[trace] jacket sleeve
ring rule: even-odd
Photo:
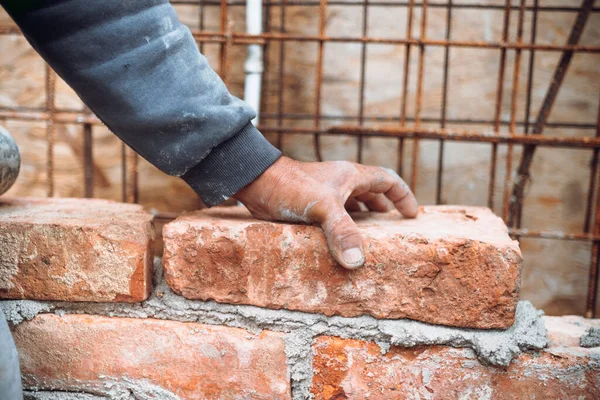
[[[0,0],[2,5],[16,22],[31,45],[77,93],[88,107],[118,136],[139,154],[167,174],[181,177],[194,189],[207,206],[219,204],[251,182],[279,158],[280,154],[250,122],[256,114],[247,104],[231,95],[199,51],[190,31],[178,20],[175,10],[167,0],[140,0],[132,1],[110,0]]]

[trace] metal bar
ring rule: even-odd
[[[400,127],[390,128],[384,127],[334,126],[327,129],[281,128],[274,126],[261,126],[261,132],[275,132],[280,130],[286,133],[309,134],[325,134],[356,135],[361,134],[366,136],[379,137],[413,138],[437,140],[442,139],[456,141],[504,144],[513,143],[511,144],[588,149],[600,148],[600,138],[590,137],[553,137],[516,134],[512,135],[497,135],[492,132],[487,132],[447,129],[424,128],[416,129],[412,127]]]
[[[521,63],[521,49],[516,49],[515,54],[512,88],[511,93],[511,120],[509,129],[512,135],[516,130],[517,107],[518,101],[518,91]],[[510,191],[513,179],[512,176],[513,144],[509,143],[507,147],[506,165],[504,187],[504,196],[503,201],[502,216],[505,222],[508,218],[510,198]],[[524,12],[525,0],[520,0],[520,7],[518,19],[517,36],[517,42],[521,44],[523,35]]]
[[[591,167],[588,193],[584,223],[584,232],[589,233],[590,229],[592,214],[593,207],[594,195],[596,191],[596,184],[598,177],[598,172],[599,150],[594,148],[590,167]],[[600,138],[600,129],[596,129],[596,138]],[[600,122],[600,101],[599,103],[598,115],[597,117]]]
[[[444,53],[444,68],[443,72],[442,95],[441,118],[440,125],[441,129],[446,127],[447,98],[448,90],[449,60],[449,47],[446,47]],[[441,194],[442,196],[443,174],[444,146],[444,140],[439,140],[439,148],[437,168],[436,187],[436,204],[442,204]],[[448,6],[447,11],[445,39],[449,40],[451,35],[452,19],[452,0],[448,0]]]
[[[260,124],[260,110],[265,110],[267,107],[267,96],[262,94],[268,94],[270,89],[270,81],[268,78],[270,71],[270,51],[271,47],[269,41],[263,46],[262,57],[263,71],[261,75],[261,84],[260,107],[257,111],[257,116],[259,119],[258,124]],[[264,3],[264,5],[262,32],[269,32],[271,29],[271,7],[268,3]]]
[[[227,34],[228,8],[228,4],[227,0],[221,0],[220,3],[220,30],[219,35],[224,39],[221,43],[219,51],[220,69],[220,75],[224,82],[225,81],[226,75],[226,63],[228,46],[226,45],[227,39]],[[203,34],[200,31],[199,34]]]
[[[554,75],[545,96],[534,126],[532,135],[541,135],[551,110],[570,64],[573,55],[573,51],[565,51],[562,55],[560,60],[555,70]],[[514,201],[511,205],[509,211],[508,226],[514,226],[515,218],[519,213],[518,209],[522,208],[525,187],[529,179],[529,171],[535,152],[535,147],[530,146],[526,146],[523,150],[511,196]],[[580,12],[578,14],[569,36],[567,43],[571,45],[578,43],[585,25],[591,12],[594,0],[583,0]]]
[[[400,127],[404,128],[406,124],[406,111],[408,82],[410,63],[410,58],[411,44],[407,41],[405,48],[405,59],[404,65],[402,98],[401,102],[400,119]],[[414,0],[410,0],[408,5],[407,14],[407,31],[406,36],[408,40],[412,39],[413,6]],[[400,138],[398,145],[398,159],[397,172],[402,177],[403,171],[404,138]]]
[[[128,202],[127,191],[127,160],[126,145],[123,141],[121,144],[121,184],[122,202]]]
[[[285,75],[284,73],[285,53],[285,44],[282,40],[279,45],[279,60],[278,91],[277,116],[277,126],[281,128],[283,126],[284,104],[284,97],[285,83],[284,79]],[[280,11],[280,32],[285,34],[285,20],[286,0],[283,0]],[[280,130],[277,134],[277,147],[281,150],[283,150],[283,134]]]
[[[359,92],[359,125],[363,126],[364,120],[364,108],[365,86],[366,64],[367,43],[362,41],[361,46],[360,65]],[[362,37],[366,37],[368,29],[368,0],[363,0],[362,21]],[[358,135],[357,152],[357,162],[362,164],[363,152],[363,139],[362,135]]]
[[[463,9],[470,9],[503,10],[504,6],[483,2],[475,3],[470,1],[465,3],[456,3],[453,7]],[[409,1],[374,1],[369,4],[374,6],[385,7],[406,7]],[[564,6],[550,6],[540,7],[540,10],[547,12],[574,12],[579,11],[577,7]],[[315,0],[290,0],[287,5],[294,6],[319,6],[319,1]],[[355,1],[334,0],[327,3],[333,6],[359,6],[362,4]],[[428,7],[433,8],[448,8],[447,2],[434,2],[429,4]],[[198,0],[171,0],[171,4],[196,4]],[[228,2],[230,7],[237,7],[246,5],[244,0],[232,0]],[[211,6],[217,6],[221,4],[218,0],[206,0],[205,4]],[[272,6],[280,6],[283,1],[266,1],[263,3]],[[530,11],[534,8],[531,6],[526,6],[525,11]],[[596,7],[591,10],[595,12],[600,11],[600,8]],[[422,3],[415,3],[415,7],[422,7]],[[511,6],[511,10],[518,10],[518,6]]]
[[[225,47],[224,45],[225,50],[223,53],[223,57],[221,61],[221,65],[223,66],[222,73],[223,73],[222,78],[223,82],[227,87],[229,85],[230,73],[229,75],[231,61],[230,57],[232,44],[232,34],[231,34],[233,27],[233,21],[230,21],[227,26]]]
[[[48,119],[48,115],[43,108],[9,107],[0,106],[0,118],[27,121],[44,121]],[[73,110],[57,109],[54,119],[57,123],[79,124],[86,123],[90,123],[93,125],[103,125],[101,121],[94,115],[84,115],[81,111]],[[583,129],[595,129],[595,123],[563,122],[547,122],[545,127],[558,128]],[[493,124],[494,120],[473,118],[450,118],[446,117],[446,122],[452,124],[467,124],[480,125]],[[314,114],[310,113],[303,114],[293,113],[286,113],[281,115],[282,120],[314,120]],[[373,121],[395,123],[400,121],[399,117],[389,116],[376,116],[365,117],[364,121]],[[358,120],[358,116],[321,114],[320,116],[321,120]],[[260,116],[262,120],[279,119],[279,113],[268,113],[262,112]],[[421,117],[422,122],[440,123],[441,119],[436,117]],[[509,125],[511,120],[500,120],[501,125]],[[517,126],[523,126],[526,121],[516,121]],[[405,120],[409,122],[414,121],[414,117],[407,117]]]
[[[524,237],[545,239],[568,240],[578,241],[595,242],[600,242],[600,235],[594,235],[578,233],[567,233],[560,231],[535,231],[524,229],[509,228],[508,231],[511,236],[516,237]]]
[[[600,53],[600,46],[564,45],[541,44],[501,42],[473,41],[467,41],[436,39],[419,39],[367,37],[312,35],[282,34],[278,32],[272,32],[253,35],[242,32],[236,32],[232,34],[232,41],[233,45],[264,44],[266,40],[277,41],[322,42],[353,43],[361,43],[392,44],[399,45],[406,44],[441,47],[451,46],[456,47],[488,49],[515,49],[544,51],[553,52],[575,51],[581,53]],[[222,43],[227,40],[225,35],[217,31],[202,31],[192,30],[192,34],[198,42],[199,41]]]
[[[500,56],[499,69],[496,93],[494,132],[499,135],[500,132],[500,118],[502,103],[506,57],[506,49],[502,48],[500,51]],[[491,154],[490,173],[490,177],[488,189],[488,207],[493,210],[494,206],[494,198],[496,174],[497,156],[498,150],[496,144],[493,144]],[[504,14],[503,33],[502,38],[503,42],[507,42],[510,20],[510,0],[506,0],[505,5]]]
[[[315,105],[314,126],[315,130],[320,129],[320,113],[321,107],[322,75],[323,63],[324,43],[323,39],[318,41],[318,55],[316,68],[315,87]],[[323,37],[325,33],[326,15],[327,9],[327,0],[322,0],[319,9],[319,33],[320,37]],[[320,145],[319,135],[316,132],[313,136],[313,142],[316,158],[319,162],[323,160]]]
[[[526,103],[524,127],[524,132],[527,136],[528,132],[529,134],[531,107],[531,99],[533,82],[534,76],[533,76],[535,57],[535,51],[530,49],[529,56],[528,77],[527,84]],[[538,5],[539,0],[534,0],[531,30],[531,43],[535,43],[537,34]],[[522,208],[519,208],[516,218],[515,227],[520,228],[521,227],[522,217]]]
[[[54,197],[54,139],[55,134],[54,129],[55,100],[56,76],[53,70],[46,64],[45,69],[46,110],[48,117],[46,120],[46,140],[47,144],[46,165],[46,177],[47,197]]]
[[[423,92],[424,66],[425,48],[421,42],[419,45],[419,62],[417,84],[415,119],[415,128],[419,128],[421,124],[421,117]],[[416,194],[417,177],[418,173],[419,147],[419,139],[415,138],[413,141],[413,148],[411,172],[410,186],[414,194]],[[422,10],[421,20],[420,39],[423,40],[426,38],[427,17],[427,0],[424,0]]]
[[[386,38],[370,37],[366,38],[358,37],[316,35],[303,35],[283,34],[276,32],[265,33],[258,35],[252,35],[242,32],[236,32],[231,35],[232,45],[265,44],[265,40],[280,41],[346,42],[360,42],[384,44],[408,44],[443,47],[447,46],[458,47],[490,49],[515,49],[557,52],[571,51],[582,53],[600,53],[600,46],[560,45],[523,43],[522,44],[498,42],[474,41],[461,41],[430,39],[424,40],[416,39]],[[192,29],[190,30],[196,41],[203,42],[226,43],[227,35],[218,31],[203,31]],[[18,28],[11,26],[0,26],[0,34],[21,34]]]
[[[126,161],[126,197],[125,201],[131,203],[139,203],[138,171],[138,154],[126,145],[124,149]]]
[[[83,160],[84,182],[84,197],[89,198],[93,197],[94,176],[93,161],[93,150],[92,125],[88,123],[83,124]]]
[[[591,268],[590,268],[588,282],[588,294],[586,306],[586,312],[585,314],[586,318],[596,318],[597,315],[596,310],[596,304],[598,285],[598,274],[600,258],[598,255],[600,246],[597,241],[593,245]]]
[[[198,14],[199,22],[199,29],[201,32],[204,31],[205,15],[205,5],[206,1],[204,0],[194,0],[194,2],[199,1],[199,16]],[[204,54],[204,42],[200,42],[199,45],[199,51]]]
[[[323,130],[283,127],[263,125],[259,128],[264,132],[303,133],[315,133],[353,135],[359,134],[380,137],[413,138],[428,139],[473,142],[496,143],[500,144],[509,143],[520,145],[528,145],[571,148],[585,148],[589,149],[600,148],[600,138],[584,137],[548,137],[537,135],[512,135],[508,136],[502,135],[498,136],[490,132],[449,129],[438,129],[430,128],[417,130],[411,127],[401,127],[397,128],[381,127],[338,126]],[[81,123],[88,121],[95,125],[101,125],[100,121],[95,117],[84,118],[80,115],[70,114],[56,114],[55,119],[58,123]],[[7,119],[32,120],[47,120],[46,115],[34,115],[30,117],[16,118],[15,114],[0,111],[0,118]],[[456,122],[461,120],[452,120]]]
[[[588,318],[596,318],[596,310],[598,286],[598,281],[600,257],[600,243],[596,242],[592,245],[591,261],[588,279],[588,293],[586,307],[586,312],[585,316]],[[597,184],[596,207],[594,221],[593,233],[595,236],[600,235],[600,184]],[[600,137],[600,101],[599,104],[599,109],[597,119],[597,126],[596,137]]]

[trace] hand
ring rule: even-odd
[[[371,211],[386,212],[396,209],[406,217],[416,217],[418,210],[417,201],[405,182],[392,170],[342,161],[332,162],[300,162],[282,156],[257,179],[237,193],[234,197],[245,205],[257,219],[320,224],[325,234],[330,252],[339,264],[348,269],[358,268],[364,264],[363,239],[348,211],[360,211],[361,202]]]

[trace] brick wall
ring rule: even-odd
[[[328,256],[321,231],[316,227],[255,221],[241,208],[216,209],[185,215],[164,227],[165,252],[162,259],[151,260],[153,240],[152,216],[138,206],[94,200],[61,200],[0,199],[0,305],[10,323],[20,356],[23,381],[29,399],[303,399],[312,397],[316,399],[577,398],[600,399],[600,346],[600,321],[574,317],[543,317],[529,302],[518,302],[521,259],[518,243],[511,241],[502,222],[487,209],[470,207],[424,207],[416,220],[406,221],[394,214],[356,217],[366,240],[366,266],[356,271],[341,270]]]

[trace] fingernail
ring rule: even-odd
[[[364,260],[364,258],[362,252],[359,248],[350,248],[352,249],[345,250],[342,254],[342,256],[346,264],[357,267],[363,264]]]

